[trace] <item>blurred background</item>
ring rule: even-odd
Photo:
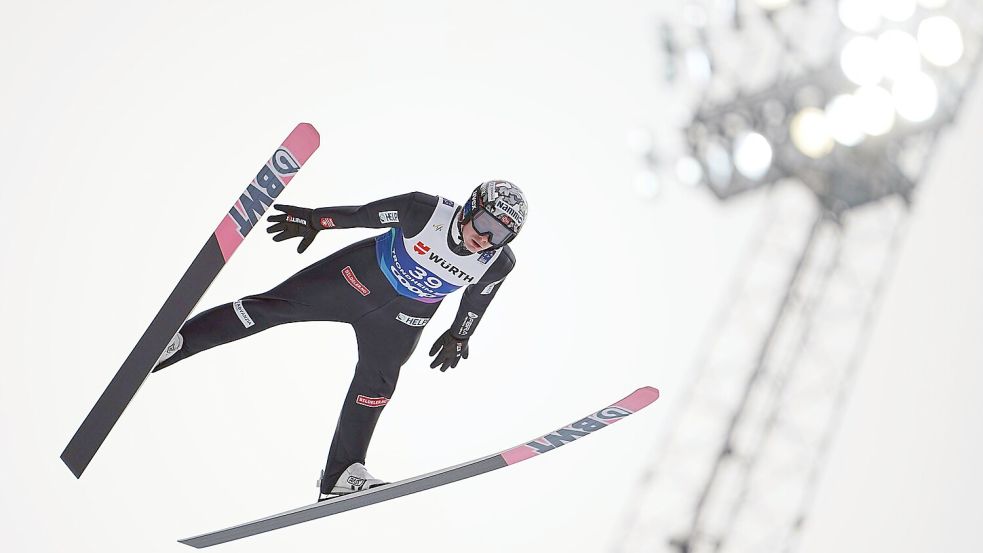
[[[506,449],[574,420],[647,384],[662,390],[658,403],[611,429],[550,456],[434,490],[218,547],[231,551],[309,550],[676,552],[980,551],[983,478],[982,388],[983,270],[979,137],[983,122],[983,92],[974,86],[981,57],[983,6],[974,0],[674,0],[670,2],[498,2],[490,6],[447,2],[90,2],[36,2],[7,6],[0,44],[0,139],[8,209],[0,244],[2,301],[0,384],[0,536],[9,551],[181,551],[177,540],[309,503],[356,360],[351,328],[326,322],[286,325],[194,357],[148,380],[80,481],[57,457],[230,203],[298,121],[318,127],[322,145],[278,200],[297,206],[354,205],[416,189],[461,200],[484,179],[512,179],[531,197],[531,219],[514,247],[519,262],[472,341],[470,358],[446,375],[427,369],[429,345],[451,322],[458,300],[439,311],[409,362],[372,442],[367,466],[376,476],[395,481]],[[255,232],[221,273],[196,310],[268,289],[303,267],[375,230],[323,232],[304,256]]]

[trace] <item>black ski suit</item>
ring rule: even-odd
[[[449,200],[417,192],[376,201],[362,206],[318,208],[314,213],[324,228],[390,228],[386,234],[356,242],[307,267],[269,291],[209,309],[188,320],[180,331],[184,341],[181,349],[154,369],[159,370],[206,349],[239,339],[283,323],[306,321],[334,321],[352,324],[357,338],[358,362],[336,426],[321,485],[321,493],[329,493],[342,472],[354,462],[365,463],[366,452],[381,411],[394,392],[400,369],[415,349],[424,328],[446,294],[467,285],[451,332],[456,338],[469,339],[505,277],[515,265],[510,247],[472,254],[462,248],[456,222],[461,209]]]

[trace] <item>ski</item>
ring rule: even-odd
[[[286,527],[393,499],[458,481],[505,467],[553,450],[592,433],[624,418],[654,402],[659,396],[658,390],[651,387],[643,387],[617,402],[570,424],[533,440],[493,455],[368,490],[334,498],[236,526],[213,532],[179,540],[179,542],[199,549]]]
[[[297,125],[242,193],[202,248],[96,403],[84,420],[62,453],[61,458],[77,478],[80,477],[148,375],[161,353],[184,322],[212,282],[246,236],[302,166],[319,146],[319,134],[311,124],[303,123]]]

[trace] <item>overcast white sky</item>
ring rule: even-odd
[[[184,551],[175,540],[308,503],[355,363],[354,338],[348,326],[325,323],[287,325],[191,359],[148,381],[82,479],[76,481],[57,456],[229,205],[294,124],[306,120],[321,130],[322,146],[279,200],[296,205],[349,205],[415,189],[462,199],[483,179],[511,178],[531,195],[530,223],[515,247],[519,263],[471,344],[471,357],[449,375],[427,369],[427,346],[450,324],[457,298],[439,312],[407,366],[373,440],[368,468],[391,481],[496,452],[572,421],[646,384],[661,388],[664,399],[617,426],[557,453],[462,483],[221,547],[229,551],[307,551],[314,548],[484,552],[541,549],[594,552],[610,544],[624,503],[733,272],[753,223],[757,198],[723,207],[702,191],[669,190],[658,203],[638,202],[630,186],[637,163],[624,145],[629,129],[659,125],[653,9],[648,3],[500,2],[484,7],[451,2],[192,2],[33,2],[7,7],[0,45],[0,149],[6,169],[6,231],[0,237],[2,303],[0,385],[0,533],[7,551]],[[980,401],[983,264],[979,137],[983,122],[983,95],[976,91],[961,122],[949,132],[912,213],[910,228],[804,536],[803,551],[973,551],[983,549],[978,498],[983,492]],[[200,309],[267,289],[302,267],[372,231],[325,232],[303,256],[257,232],[246,241],[203,299]]]

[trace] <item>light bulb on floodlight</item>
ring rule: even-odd
[[[917,39],[909,33],[897,29],[885,31],[877,38],[877,46],[884,75],[892,79],[902,78],[906,75],[920,70],[921,64],[921,56]]]
[[[845,76],[851,81],[860,86],[877,84],[883,78],[880,53],[878,42],[872,38],[864,36],[857,36],[848,41],[844,46],[840,55],[841,68]]]
[[[924,19],[919,25],[917,39],[921,54],[931,63],[937,66],[946,67],[953,65],[962,57],[964,50],[964,44],[959,26],[950,18],[943,16],[935,16]]]
[[[771,165],[773,153],[772,148],[767,139],[761,134],[754,132],[744,132],[735,140],[734,153],[734,164],[738,171],[747,178],[754,181],[760,180],[768,171]]]
[[[858,89],[854,95],[858,103],[861,116],[860,123],[865,133],[871,136],[880,136],[886,134],[893,128],[895,117],[895,107],[891,93],[879,86],[865,86]]]
[[[813,107],[808,107],[799,111],[793,118],[790,124],[790,132],[793,143],[800,152],[809,157],[817,159],[826,155],[834,148],[834,142],[831,136],[826,118],[823,110]]]
[[[704,49],[698,47],[694,47],[686,50],[684,57],[684,62],[688,72],[695,82],[708,82],[712,74],[712,69],[709,57],[707,53]]]
[[[878,3],[870,0],[839,0],[838,5],[838,14],[843,25],[852,31],[859,33],[865,33],[875,30],[880,25],[881,17]]]
[[[917,123],[926,121],[935,114],[938,104],[938,91],[934,82],[929,76],[922,73],[915,73],[897,81],[892,88],[892,94],[898,114],[910,121]]]
[[[729,186],[732,175],[733,168],[730,157],[725,147],[715,141],[712,141],[707,144],[706,149],[704,154],[710,183],[719,189],[723,189]]]
[[[896,22],[905,22],[913,16],[917,6],[916,0],[881,0],[881,15],[886,19]]]
[[[702,167],[698,161],[692,157],[688,156],[683,156],[675,163],[675,171],[676,177],[680,183],[686,186],[695,186],[699,184],[703,176],[703,171]]]
[[[863,141],[865,134],[860,122],[861,117],[860,106],[856,98],[849,94],[843,94],[833,98],[827,105],[825,110],[827,119],[832,137],[839,143],[845,146],[852,147]]]

